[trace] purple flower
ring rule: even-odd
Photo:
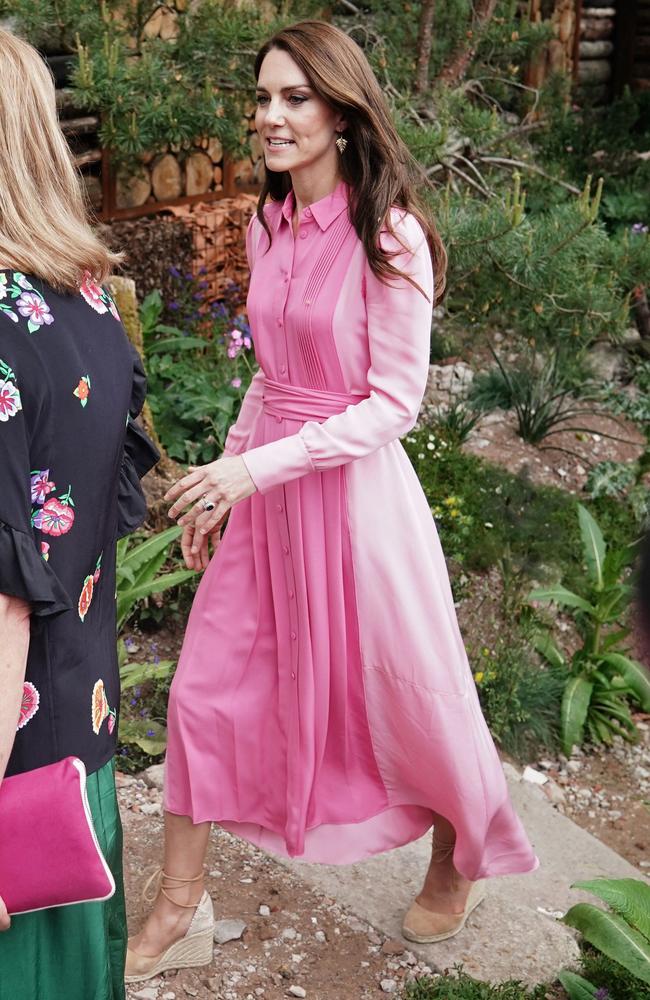
[[[137,699],[133,698],[130,701],[130,705],[133,706],[137,704]]]
[[[30,322],[36,326],[49,325],[53,323],[54,319],[50,312],[49,307],[38,293],[29,291],[25,291],[15,303],[21,316],[29,318]]]
[[[642,223],[638,222],[633,224],[630,231],[634,234],[645,234],[649,232],[648,226]]]
[[[191,273],[186,273],[185,276],[186,281],[191,281],[194,279],[194,275],[190,272]]]
[[[209,287],[209,282],[205,280],[198,282],[198,288],[201,289],[205,289]],[[203,274],[204,272],[205,268],[204,270],[203,268]]]
[[[200,291],[196,291],[198,292],[193,293],[193,299],[196,300],[201,301],[203,298],[203,293]]]
[[[171,301],[168,305],[168,309],[175,311],[179,309],[180,308],[179,303],[175,301]]]
[[[229,346],[227,351],[228,357],[232,359],[236,358],[239,352],[240,348],[234,343]]]
[[[198,273],[201,275],[203,275],[207,273],[207,269],[205,266],[201,266],[199,269]]]
[[[55,483],[49,480],[49,469],[34,472],[31,477],[31,499],[32,503],[42,505],[47,495],[55,489]]]
[[[231,379],[231,384],[234,388],[238,389],[240,388],[242,383],[242,379],[238,377]]]
[[[245,348],[250,349],[252,345],[252,343],[250,337],[246,336],[243,339],[243,344]]]
[[[147,716],[149,711],[148,709],[144,708],[140,710],[140,714],[143,718]]]
[[[610,994],[608,990],[604,987],[599,987],[596,991],[594,995],[594,1000],[610,1000]]]
[[[146,734],[148,737],[152,737],[155,735],[155,731],[152,729],[148,729]]]
[[[161,662],[160,657],[158,654],[155,654],[153,658],[153,662],[154,664],[158,664]]]
[[[169,269],[169,273],[172,277],[176,278],[180,278],[181,274],[179,270],[174,266],[170,266]]]

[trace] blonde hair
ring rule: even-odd
[[[71,154],[58,122],[53,78],[37,49],[0,27],[0,265],[39,277],[59,291],[77,291],[86,271],[98,282],[104,281],[122,257],[110,252],[92,230],[89,223],[80,178],[73,164]]]

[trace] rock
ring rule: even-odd
[[[400,941],[396,939],[386,939],[381,946],[381,952],[386,955],[402,955],[405,951],[405,945]]]
[[[544,786],[542,790],[553,805],[566,804],[566,796],[562,789],[556,782],[549,778],[548,782]]]
[[[140,808],[140,812],[145,815],[150,816],[162,816],[162,807],[160,803],[146,802],[141,804]]]
[[[582,762],[578,760],[572,760],[569,760],[566,766],[567,770],[573,773],[579,772],[582,768]]]
[[[176,1000],[176,995],[173,991],[168,991],[162,995],[162,1000]]]
[[[220,989],[222,985],[222,980],[218,977],[214,977],[206,978],[204,981],[205,986],[209,989],[216,995]]]
[[[146,785],[151,788],[155,788],[161,790],[163,789],[164,775],[164,763],[149,766],[142,774],[142,777]]]
[[[392,979],[383,979],[380,983],[381,990],[385,993],[394,993],[397,988],[397,984],[396,980]]]
[[[524,770],[522,776],[524,781],[539,785],[544,784],[549,780],[547,775],[527,765]]]
[[[283,939],[289,940],[293,940],[297,938],[297,931],[293,928],[290,927],[283,930],[281,935]]]
[[[214,939],[217,944],[224,944],[230,941],[239,940],[242,936],[247,925],[243,920],[233,919],[225,919],[215,922]]]
[[[315,940],[320,943],[327,943],[327,937],[324,931],[320,930],[317,930],[314,936]]]
[[[133,995],[135,1000],[157,1000],[158,994],[157,988],[150,987],[146,987]]]
[[[268,905],[261,904],[258,911],[261,916],[266,917],[270,917],[271,911]]]
[[[521,780],[521,773],[513,765],[506,761],[502,761],[502,767],[504,774],[508,780],[517,781]]]
[[[187,995],[193,997],[198,997],[198,990],[186,985],[183,986],[184,990]]]
[[[307,996],[306,990],[302,987],[297,985],[291,985],[288,990],[288,995],[299,998],[306,998]]]

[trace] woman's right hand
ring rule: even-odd
[[[0,932],[8,930],[11,924],[11,921],[7,911],[7,908],[1,896],[0,898]]]
[[[200,572],[206,569],[210,561],[209,546],[209,540],[211,539],[213,554],[219,546],[221,539],[221,523],[208,534],[203,535],[196,531],[194,524],[187,524],[183,529],[181,540],[181,547],[186,567],[191,570]],[[197,551],[192,551],[193,547],[199,546]]]

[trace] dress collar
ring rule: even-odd
[[[347,185],[344,181],[340,181],[332,192],[308,207],[312,215],[322,231],[327,230],[334,220],[347,208],[349,200],[349,190]],[[283,217],[290,225],[295,203],[293,190],[290,190],[285,199],[277,218],[277,228],[279,228]],[[305,210],[303,210],[301,222],[305,215]]]

